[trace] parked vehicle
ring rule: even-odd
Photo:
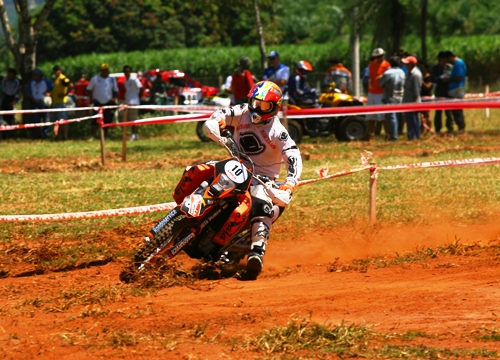
[[[300,118],[288,119],[289,134],[297,143],[301,141],[304,135],[313,136],[328,136],[332,134],[340,141],[351,141],[364,139],[366,131],[366,124],[363,116],[357,115],[346,115],[344,116],[336,116],[320,118]],[[362,106],[362,103],[351,95],[345,94],[335,87],[335,83],[331,83],[327,91],[321,94],[316,102],[303,106],[288,104],[288,110],[299,110],[317,107],[325,108],[332,107]]]
[[[151,229],[144,244],[120,274],[120,281],[127,282],[137,280],[155,262],[160,258],[171,259],[183,250],[190,258],[199,259],[216,266],[227,272],[235,272],[240,261],[245,258],[250,250],[251,238],[250,210],[252,206],[252,198],[250,194],[250,187],[254,179],[263,185],[274,203],[280,206],[285,206],[291,201],[291,195],[286,191],[278,189],[278,184],[268,178],[254,174],[253,163],[251,159],[237,148],[230,133],[224,134],[229,140],[225,146],[231,157],[218,161],[210,161],[188,167],[182,176],[174,191],[173,196],[177,206]]]

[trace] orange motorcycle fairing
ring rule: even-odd
[[[239,205],[235,208],[224,224],[219,232],[214,236],[213,241],[218,244],[223,245],[237,234],[242,230],[249,220],[251,207],[251,196],[249,191],[245,192],[245,193],[238,196]]]
[[[214,168],[213,162],[208,162],[199,164],[186,168],[172,195],[173,195],[174,201],[179,205],[183,202],[184,198],[192,193],[195,189],[199,187],[203,181],[207,180],[208,178],[214,174]]]

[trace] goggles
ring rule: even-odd
[[[258,100],[254,98],[253,97],[250,101],[250,107],[256,110],[260,109],[263,112],[267,112],[272,110],[273,106],[271,102],[267,101]]]

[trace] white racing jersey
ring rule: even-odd
[[[291,138],[277,116],[273,116],[269,123],[256,125],[252,123],[247,103],[232,107],[228,107],[215,111],[205,125],[205,129],[208,135],[216,142],[220,142],[221,138],[219,128],[219,122],[225,121],[226,127],[234,128],[233,135],[235,141],[239,148],[245,152],[251,159],[254,162],[256,174],[267,176],[272,179],[277,179],[280,173],[281,167],[281,162],[285,162],[287,171],[286,182],[295,187],[297,184],[302,172],[302,160],[300,152],[295,142]]]

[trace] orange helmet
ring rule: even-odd
[[[296,68],[297,72],[301,75],[305,75],[308,73],[313,71],[313,67],[309,62],[305,60],[302,60],[297,63]]]
[[[283,95],[280,87],[271,81],[265,80],[257,83],[251,88],[248,94],[248,106],[251,112],[252,120],[253,124],[267,124],[278,111],[283,99]]]

